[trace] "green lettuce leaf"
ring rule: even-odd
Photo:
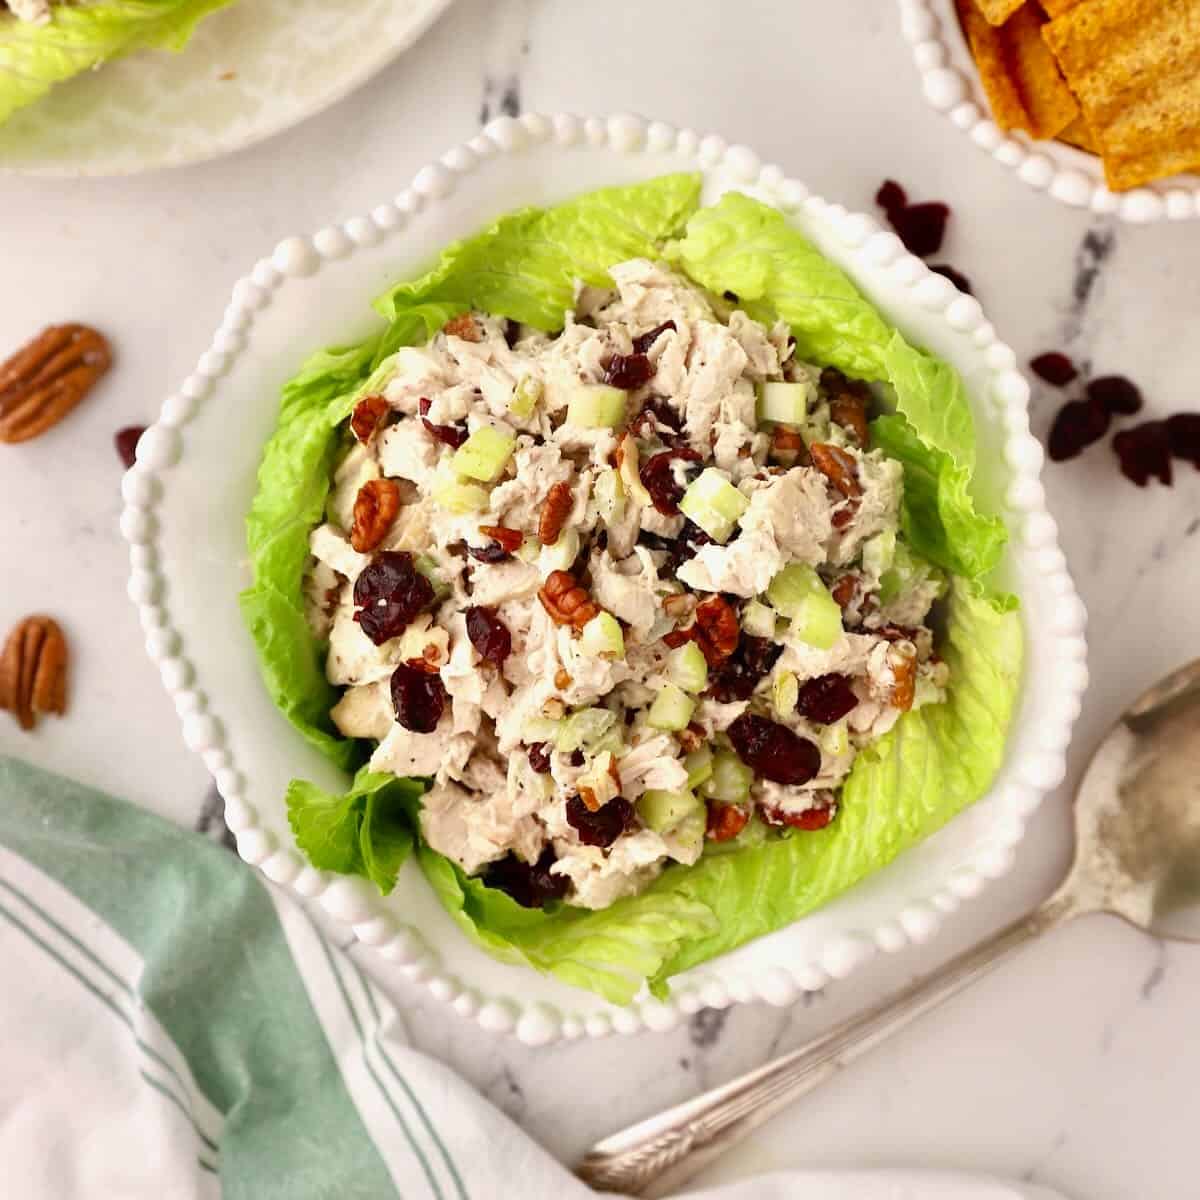
[[[139,49],[160,48],[175,51],[183,49],[198,22],[208,14],[229,4],[233,0],[103,0],[86,4],[55,4],[50,22],[39,26],[0,14],[0,123],[18,109],[40,98],[56,84],[117,57]]]
[[[371,880],[385,896],[394,888],[397,874],[413,847],[413,812],[425,787],[421,782],[383,774],[373,774],[363,767],[346,794],[330,794],[308,782],[299,780],[290,783],[286,797],[289,821],[297,843],[314,867],[339,873],[363,875]]]

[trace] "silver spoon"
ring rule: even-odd
[[[816,1088],[871,1048],[975,981],[1018,947],[1069,920],[1085,914],[1109,913],[1155,935],[1191,941],[1200,940],[1195,922],[1189,935],[1178,928],[1186,909],[1200,904],[1200,664],[1198,660],[1172,674],[1141,696],[1108,733],[1091,760],[1075,799],[1075,860],[1063,883],[1041,906],[890,999],[766,1065],[599,1142],[577,1165],[577,1175],[595,1188],[647,1197],[665,1197],[797,1098]]]

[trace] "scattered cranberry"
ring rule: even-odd
[[[639,473],[640,480],[649,493],[656,510],[665,515],[672,516],[679,514],[678,503],[685,491],[685,485],[676,479],[673,461],[699,462],[701,457],[698,452],[689,448],[675,448],[652,455],[641,467]]]
[[[359,610],[353,615],[368,638],[377,645],[401,634],[418,613],[433,602],[434,592],[430,581],[415,567],[411,553],[400,551],[384,551],[377,554],[355,581],[354,601]]]
[[[930,265],[930,270],[948,279],[958,290],[966,295],[974,295],[973,290],[967,277],[948,264]]]
[[[1119,458],[1121,471],[1139,487],[1144,487],[1151,477],[1156,477],[1165,485],[1170,486],[1172,482],[1172,471],[1170,459],[1171,448],[1166,421],[1150,421],[1118,433],[1113,440],[1113,448]]]
[[[1143,403],[1140,391],[1133,383],[1123,376],[1112,375],[1094,379],[1087,384],[1086,391],[1090,400],[1104,408],[1110,415],[1133,415],[1141,410]]]
[[[551,765],[548,747],[546,743],[538,743],[529,746],[527,754],[530,765],[535,772],[541,774],[550,773]]]
[[[1075,379],[1079,372],[1069,356],[1059,352],[1047,352],[1037,356],[1030,361],[1030,368],[1042,380],[1054,386],[1061,387]]]
[[[948,206],[939,202],[929,202],[910,206],[888,214],[890,222],[907,249],[917,257],[926,257],[935,253],[941,248],[950,211]]]
[[[751,636],[743,633],[734,652],[717,667],[710,672],[708,690],[706,694],[723,703],[750,699],[758,683],[771,669],[782,653],[783,647],[768,639]]]
[[[584,766],[586,761],[584,753],[579,749],[575,749],[571,754],[569,761],[571,766],[578,768]]]
[[[511,652],[512,644],[511,633],[491,607],[473,606],[466,609],[466,628],[469,639],[481,658],[500,668]]]
[[[643,352],[629,355],[614,355],[606,368],[604,382],[611,386],[630,391],[634,390],[646,384],[654,375],[654,366]]]
[[[888,179],[881,185],[876,194],[875,201],[889,216],[894,212],[904,209],[907,205],[907,195],[904,188],[894,180]]]
[[[796,734],[786,727],[761,716],[744,713],[729,726],[728,735],[736,753],[759,777],[786,785],[798,785],[808,782],[819,772],[822,753],[814,743]]]
[[[514,348],[519,337],[520,329],[519,323],[511,319],[506,319],[504,323],[504,328],[503,333],[506,344],[510,350]]]
[[[557,860],[553,848],[547,847],[533,866],[511,854],[488,865],[483,876],[484,885],[504,892],[524,908],[541,908],[549,901],[562,899],[570,888],[569,876],[551,873],[551,868]]]
[[[453,425],[434,424],[428,420],[426,414],[430,411],[431,401],[423,396],[419,401],[419,411],[423,425],[429,434],[438,441],[457,449],[466,441],[469,435],[465,426],[460,423]]]
[[[808,831],[818,830],[829,825],[837,814],[837,804],[831,799],[829,803],[816,805],[803,811],[794,813],[772,806],[763,806],[760,811],[764,822],[775,828],[793,828]]]
[[[821,676],[807,681],[801,685],[796,707],[799,713],[815,723],[827,725],[836,723],[858,706],[858,699],[851,686],[850,680],[844,675],[834,673]]]
[[[656,439],[672,446],[681,433],[681,416],[663,397],[650,397],[629,427],[636,437],[647,439]],[[659,425],[666,426],[667,433],[660,430]]]
[[[1200,470],[1200,414],[1190,413],[1180,413],[1166,419],[1166,429],[1171,452],[1175,457],[1188,461]]]
[[[661,569],[662,573],[667,576],[674,576],[678,566],[694,557],[701,546],[710,543],[712,539],[701,529],[689,520],[685,519],[684,526],[676,538],[670,539],[644,530],[639,533],[637,540],[639,544],[651,549],[666,551],[668,558]]]
[[[115,434],[114,441],[117,453],[127,469],[135,466],[137,445],[142,435],[146,430],[146,426],[132,426],[121,429]]]
[[[405,728],[413,732],[426,734],[431,733],[436,729],[443,714],[447,697],[446,690],[439,675],[430,673],[420,668],[404,663],[396,668],[391,679],[391,697],[398,722]]]
[[[467,544],[466,548],[471,557],[484,564],[493,564],[510,560],[512,556],[499,542],[491,541],[486,546],[478,547]]]
[[[635,354],[645,355],[660,335],[668,330],[676,331],[677,327],[674,321],[668,320],[633,339],[633,347]]]
[[[1090,401],[1076,400],[1063,405],[1056,417],[1048,437],[1048,454],[1053,461],[1060,462],[1076,457],[1088,446],[1104,437],[1110,425],[1110,416],[1103,407]]]
[[[580,841],[585,845],[607,848],[630,827],[634,819],[633,806],[621,796],[614,797],[595,811],[590,811],[579,794],[574,794],[568,800],[566,806],[566,817],[569,824],[577,831]]]

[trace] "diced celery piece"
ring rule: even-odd
[[[768,588],[767,595],[773,607],[791,620],[791,629],[795,636],[817,649],[830,649],[842,635],[841,610],[813,568],[805,564],[791,564],[778,573],[772,580]]]
[[[760,390],[758,418],[760,422],[775,422],[798,426],[805,423],[812,394],[811,385],[806,382],[784,382],[774,381],[764,383]]]
[[[596,385],[580,384],[572,391],[568,401],[566,422],[584,428],[614,428],[620,424],[625,415],[627,392],[607,385]]]
[[[703,809],[702,803],[690,790],[680,791],[670,791],[658,789],[649,789],[637,800],[637,810],[643,821],[651,830],[661,833],[678,826],[684,818]]]
[[[508,405],[509,410],[516,418],[525,419],[532,415],[543,392],[543,386],[541,382],[532,376],[525,376],[517,383],[512,397]]]
[[[671,651],[667,666],[668,678],[686,692],[698,695],[707,685],[708,669],[704,654],[696,643],[690,642]]]
[[[553,544],[541,547],[537,559],[538,569],[544,579],[557,570],[569,571],[578,556],[581,544],[579,533],[573,528],[563,529]]]
[[[534,564],[538,559],[542,549],[540,541],[534,536],[526,534],[521,545],[516,551],[516,557],[527,564]]]
[[[622,629],[618,621],[609,612],[601,612],[584,626],[581,636],[581,645],[584,652],[595,657],[604,656],[612,658],[623,658],[625,654],[624,638]]]
[[[535,716],[527,719],[522,727],[521,734],[523,741],[530,744],[549,742],[555,741],[561,726],[561,722],[550,718]]]
[[[776,714],[782,718],[788,716],[795,711],[796,706],[799,696],[799,685],[796,677],[791,671],[781,671],[775,678],[772,685],[772,701]]]
[[[943,702],[944,697],[943,692],[932,679],[925,675],[919,675],[916,680],[912,709],[917,709],[926,705]]]
[[[818,736],[819,745],[823,754],[830,757],[839,757],[847,753],[850,748],[847,724],[843,721],[822,728]]]
[[[435,504],[449,512],[460,515],[481,511],[487,508],[489,503],[489,496],[486,490],[476,484],[460,482],[449,473],[441,473],[434,485],[432,496]]]
[[[604,468],[597,477],[593,489],[600,516],[608,526],[619,522],[624,513],[626,504],[625,489],[620,476],[614,468]]]
[[[743,606],[741,613],[741,626],[743,631],[752,636],[762,638],[773,638],[775,634],[776,622],[776,615],[775,611],[759,601],[753,600]]]
[[[698,852],[703,844],[707,826],[707,813],[705,808],[701,806],[685,815],[675,827],[669,830],[663,835],[668,844],[668,850],[674,856],[691,852]]]
[[[879,600],[882,605],[890,604],[902,594],[930,579],[937,580],[939,585],[938,595],[944,594],[945,578],[942,572],[930,562],[914,554],[904,542],[897,542],[892,563],[880,578]]]
[[[708,780],[713,772],[713,753],[709,746],[705,745],[685,756],[684,765],[688,773],[687,784],[689,788],[695,789]]]
[[[896,535],[894,529],[880,533],[871,538],[862,547],[862,562],[864,571],[878,578],[892,566],[896,553]]]
[[[753,771],[732,752],[722,750],[716,752],[713,758],[713,775],[700,787],[701,795],[725,803],[740,803],[748,798],[753,780]]]
[[[667,683],[659,693],[647,713],[647,723],[654,728],[665,731],[677,731],[686,728],[695,709],[696,702],[673,683]]]
[[[607,751],[617,758],[626,752],[626,745],[623,734],[624,726],[619,722],[614,724],[598,737],[592,740],[588,747],[591,752],[597,754]]]
[[[436,559],[426,554],[417,554],[414,560],[414,564],[419,572],[426,577],[434,588],[435,599],[440,600],[445,598],[451,591],[450,585],[443,579],[439,565]]]
[[[680,510],[717,542],[724,543],[730,536],[738,520],[749,506],[749,501],[718,469],[710,467],[705,469],[688,487],[679,503]]]
[[[561,752],[569,752],[586,747],[590,747],[612,727],[616,720],[615,714],[609,710],[597,707],[590,707],[574,712],[560,723],[555,739],[555,748]]]
[[[515,447],[515,438],[489,426],[483,426],[474,431],[455,452],[451,460],[452,468],[457,474],[490,483],[500,475],[512,454]]]

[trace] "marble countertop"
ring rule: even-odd
[[[101,391],[53,435],[18,449],[0,448],[0,626],[32,611],[53,611],[68,627],[77,656],[71,715],[27,737],[0,720],[0,749],[72,774],[221,837],[220,811],[200,762],[186,752],[125,594],[126,552],[116,528],[120,471],[110,440],[117,427],[147,421],[206,345],[237,274],[283,236],[361,211],[404,184],[418,166],[492,115],[523,110],[637,111],[751,144],[827,197],[866,211],[883,176],[901,179],[916,199],[945,199],[955,210],[942,258],[968,275],[995,325],[1023,359],[1051,347],[1139,382],[1154,415],[1195,407],[1200,248],[1196,225],[1119,226],[1057,205],[975,150],[922,100],[894,4],[695,0],[614,0],[603,6],[533,0],[460,0],[411,53],[332,111],[259,147],[206,166],[130,179],[67,182],[0,178],[0,349],[6,353],[48,322],[77,318],[110,333],[120,362]],[[905,1164],[989,1170],[1044,1182],[1079,1200],[1169,1199],[1193,1194],[1190,1141],[1200,1042],[1194,1035],[1200,949],[1159,945],[1111,920],[1095,918],[1056,933],[796,1106],[710,1174],[723,1180],[781,1164]],[[570,1160],[599,1136],[762,1062],[916,976],[1046,895],[1068,856],[1068,794],[1089,750],[1129,696],[1200,649],[1194,606],[1200,582],[1200,474],[1181,470],[1174,488],[1137,489],[1120,476],[1103,444],[1075,463],[1048,467],[1045,486],[1090,617],[1092,682],[1071,756],[1071,779],[1035,818],[1012,874],[950,920],[933,944],[879,960],[800,1006],[702,1012],[676,1032],[535,1050],[493,1039],[438,1005],[396,969],[370,961],[406,1009],[413,1040],[451,1063],[557,1155]],[[1034,393],[1034,429],[1044,434],[1058,400],[1045,390]]]

